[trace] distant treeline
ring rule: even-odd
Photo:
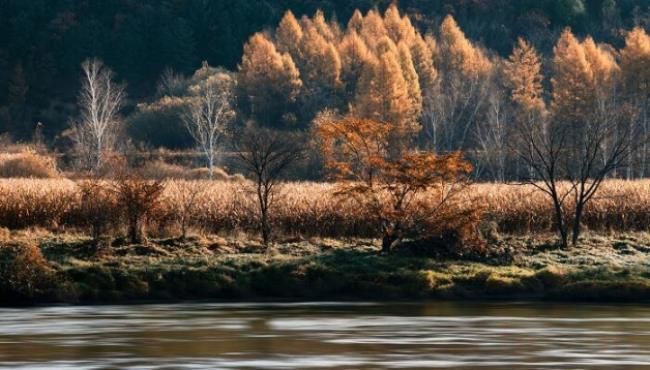
[[[76,115],[75,101],[79,90],[80,63],[88,57],[99,57],[116,72],[118,79],[128,81],[128,92],[131,99],[125,113],[137,103],[155,94],[156,84],[166,67],[186,75],[197,69],[204,59],[212,65],[234,70],[241,61],[243,45],[255,31],[274,29],[287,9],[299,16],[321,9],[327,18],[347,22],[356,8],[363,12],[376,7],[382,14],[393,0],[280,0],[276,1],[262,0],[214,1],[208,0],[0,0],[0,131],[20,140],[31,139],[38,122],[43,122],[43,134],[49,141],[66,129],[70,116]],[[646,0],[404,0],[399,2],[400,9],[410,16],[415,27],[423,34],[437,28],[445,15],[452,14],[469,38],[502,56],[508,55],[519,36],[523,37],[544,54],[549,54],[563,28],[569,26],[579,36],[590,34],[598,41],[622,47],[624,38],[622,30],[640,26],[647,30],[650,26],[650,9]]]

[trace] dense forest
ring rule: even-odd
[[[155,95],[157,82],[165,69],[170,68],[181,74],[190,75],[205,59],[210,65],[235,70],[241,59],[243,45],[254,32],[275,27],[286,10],[291,10],[299,19],[302,14],[312,15],[320,8],[328,19],[346,22],[357,8],[364,12],[376,8],[382,13],[392,1],[388,0],[321,1],[269,0],[220,1],[200,0],[87,0],[81,1],[59,0],[24,1],[18,0],[0,0],[0,131],[7,132],[16,140],[30,139],[38,122],[42,122],[45,135],[50,141],[67,128],[69,117],[77,112],[75,103],[79,88],[80,64],[85,58],[98,57],[114,70],[118,78],[128,82],[129,101],[125,109],[127,114],[139,102]],[[563,27],[569,26],[578,35],[590,34],[598,41],[621,47],[624,37],[622,31],[638,25],[647,28],[650,24],[650,11],[646,0],[417,0],[399,1],[400,10],[411,16],[411,20],[422,34],[435,30],[445,15],[451,14],[470,39],[503,56],[508,55],[519,36],[523,37],[543,53],[549,54]],[[177,145],[187,145],[187,140]]]

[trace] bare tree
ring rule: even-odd
[[[181,229],[181,240],[185,240],[187,236],[187,232],[190,225],[193,220],[197,210],[199,207],[199,199],[205,190],[205,185],[199,179],[194,181],[187,181],[180,183],[174,191],[176,192],[177,200],[177,209],[176,216]]]
[[[189,105],[187,110],[183,116],[183,121],[198,147],[205,157],[208,165],[210,179],[212,179],[218,152],[219,142],[224,134],[229,123],[235,114],[232,105],[234,79],[228,74],[224,72],[211,77],[204,86],[197,86],[197,90]]]
[[[455,71],[448,71],[441,84],[440,88],[424,97],[422,118],[423,132],[431,150],[443,153],[466,149],[467,145],[478,119],[485,107],[490,85],[490,76],[478,76],[466,77]]]
[[[257,199],[260,220],[259,227],[264,244],[268,246],[272,236],[272,230],[270,214],[270,210],[278,195],[281,178],[290,167],[303,157],[305,150],[302,142],[295,133],[276,131],[254,126],[247,126],[242,132],[238,133],[233,141],[233,145],[238,161],[246,173],[252,178],[254,189],[253,191]]]
[[[605,109],[593,108],[592,113],[579,122],[566,122],[556,117],[547,117],[541,113],[529,113],[528,118],[517,123],[517,144],[515,150],[530,169],[529,176],[525,181],[547,194],[553,202],[555,225],[561,239],[561,246],[567,247],[571,235],[571,244],[576,245],[581,232],[581,223],[585,207],[596,194],[600,186],[609,173],[625,164],[629,155],[646,141],[644,135],[618,110],[613,105]]]
[[[485,163],[488,171],[494,181],[505,182],[508,153],[507,143],[509,132],[508,124],[510,117],[508,103],[504,90],[495,86],[492,91],[488,99],[488,110],[485,119],[477,123],[476,132],[476,140],[480,154],[479,159]]]
[[[94,172],[101,166],[106,152],[114,149],[120,125],[119,112],[123,106],[126,98],[125,85],[113,82],[113,72],[98,59],[93,58],[82,63],[83,76],[79,102],[80,115],[77,121],[73,122],[74,136],[79,152],[87,167]]]

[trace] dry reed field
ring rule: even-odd
[[[153,235],[170,235],[177,231],[180,220],[184,218],[190,227],[206,233],[253,231],[258,223],[254,199],[247,190],[247,183],[230,181],[172,181],[165,182],[165,189],[155,213],[149,222]],[[332,195],[335,188],[333,184],[300,182],[285,184],[271,212],[276,232],[286,235],[337,237],[376,236],[376,231],[366,211],[353,202],[340,200]],[[79,229],[86,225],[82,212],[80,191],[74,181],[65,179],[2,179],[0,183],[0,227],[11,229],[38,227],[54,230]],[[456,207],[482,207],[484,221],[494,224],[500,233],[517,234],[552,231],[552,206],[544,194],[529,186],[498,184],[474,184],[456,200]],[[603,232],[646,231],[650,222],[650,180],[627,181],[611,180],[605,183],[586,211],[584,222],[587,229]]]

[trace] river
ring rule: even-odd
[[[94,306],[0,309],[0,369],[299,369],[414,369],[437,368],[470,369],[633,369],[650,368],[650,306],[630,305],[605,305],[437,302],[427,303],[317,303],[210,304],[206,303],[150,305]]]

